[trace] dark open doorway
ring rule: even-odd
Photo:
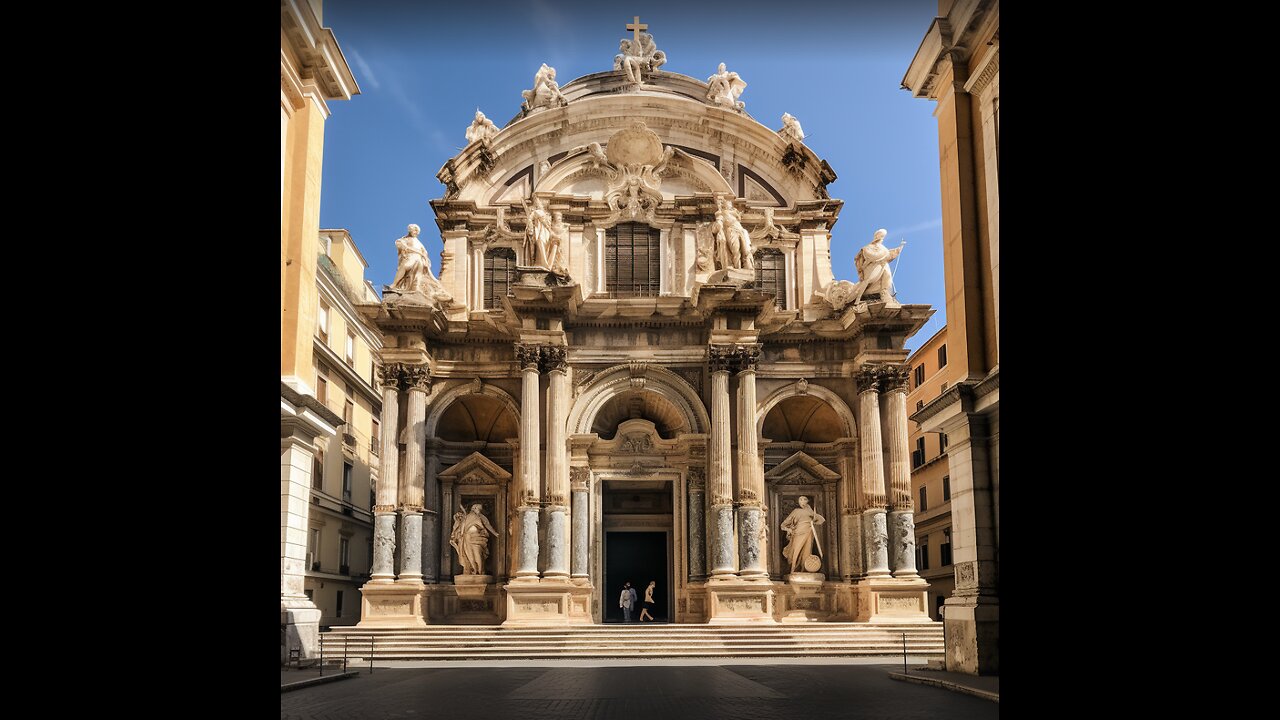
[[[637,602],[633,610],[632,621],[638,623],[646,588],[650,581],[656,581],[657,585],[653,594],[655,605],[650,611],[656,621],[670,622],[670,609],[667,602],[669,577],[667,565],[667,532],[607,531],[605,539],[605,564],[604,622],[624,622],[624,615],[619,602],[624,583],[629,580],[637,592]]]

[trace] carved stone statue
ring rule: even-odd
[[[478,109],[477,109],[474,120],[467,130],[465,136],[468,142],[482,141],[491,138],[499,132],[499,128]]]
[[[546,252],[550,268],[554,272],[561,275],[568,275],[565,263],[566,250],[569,245],[569,227],[564,223],[561,211],[555,211],[553,215],[553,221],[550,228],[550,234]]]
[[[552,219],[541,198],[534,197],[532,204],[526,203],[527,222],[524,245],[524,264],[528,267],[537,267],[552,270],[548,257],[548,248],[552,232]]]
[[[878,293],[882,302],[894,302],[892,281],[889,263],[901,253],[905,240],[898,248],[888,249],[881,243],[887,234],[886,229],[880,229],[875,232],[872,242],[861,249],[855,257],[855,264],[860,280],[854,296],[850,301],[856,303],[864,296]]]
[[[784,112],[782,117],[783,127],[777,132],[784,140],[788,140],[794,142],[802,142],[804,138],[804,133],[798,120],[794,116]]]
[[[727,71],[725,63],[721,62],[716,73],[709,77],[707,81],[708,87],[706,98],[711,104],[738,109],[743,109],[745,104],[737,99],[748,85],[740,77],[738,73]]]
[[[391,287],[404,293],[420,292],[429,298],[447,300],[451,298],[450,294],[444,290],[432,273],[430,259],[426,249],[418,239],[420,228],[417,224],[408,224],[407,234],[395,241],[398,258],[398,266]]]
[[[574,148],[571,154],[586,151],[591,157],[593,169],[604,175],[607,187],[603,197],[612,212],[606,222],[613,222],[620,218],[653,220],[656,209],[663,199],[660,189],[663,175],[667,172],[677,150],[670,146],[664,148],[656,133],[646,127],[643,122],[636,122],[610,136],[607,152],[596,142]]]
[[[542,107],[553,107],[567,105],[567,101],[561,92],[555,80],[556,73],[555,69],[543,63],[534,78],[533,87],[529,90],[521,91],[524,101],[523,105],[526,111]]]
[[[798,497],[799,506],[790,513],[780,526],[787,534],[788,541],[783,550],[784,555],[790,563],[790,572],[816,572],[820,568],[822,549],[816,533],[816,526],[823,524],[826,519],[812,509],[806,496]],[[810,551],[816,548],[816,555]]]
[[[717,228],[723,235],[727,264],[721,269],[728,268],[754,270],[753,252],[749,234],[742,225],[738,212],[729,200],[722,196],[717,199],[716,223],[713,224],[713,234]]]
[[[464,575],[485,575],[485,562],[489,554],[489,539],[498,535],[486,516],[481,513],[482,507],[480,503],[473,503],[468,514],[456,512],[450,542],[457,554]]]
[[[624,39],[620,40],[620,53],[614,57],[614,70],[622,70],[631,84],[636,85],[642,84],[644,72],[653,72],[666,62],[666,56],[664,52],[658,50],[651,34],[642,31],[639,35],[639,41]]]

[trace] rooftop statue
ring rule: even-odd
[[[465,136],[468,142],[482,141],[491,138],[499,132],[499,128],[477,108],[474,121],[466,131]]]
[[[667,60],[665,53],[658,50],[651,34],[641,31],[647,28],[647,24],[639,24],[639,18],[635,16],[635,22],[627,25],[627,29],[635,31],[633,39],[621,39],[620,50],[614,61],[614,70],[622,70],[632,85],[640,85],[643,81],[643,73],[657,71]]]
[[[555,69],[543,63],[535,76],[532,89],[521,92],[524,99],[523,107],[527,111],[542,107],[553,107],[567,105],[567,101],[561,92],[555,80],[556,73]]]
[[[805,136],[800,124],[796,118],[788,113],[784,113],[782,117],[783,128],[777,131],[782,138],[793,142],[802,142]]]
[[[718,67],[718,71],[707,79],[708,89],[706,98],[711,104],[737,109],[744,109],[745,103],[737,100],[747,85],[736,72],[726,71],[726,64],[722,62]]]

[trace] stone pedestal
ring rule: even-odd
[[[858,599],[858,608],[855,620],[862,622],[898,623],[909,622],[928,623],[933,622],[927,613],[927,581],[917,577],[909,579],[903,578],[875,578],[865,579],[857,585]]]
[[[705,284],[716,285],[728,285],[741,286],[755,280],[755,272],[751,270],[731,268],[715,271],[707,275]]]
[[[819,573],[796,572],[785,576],[786,585],[779,601],[778,615],[781,623],[799,623],[818,622],[831,620],[835,611],[834,594],[826,591],[825,574]]]
[[[731,579],[712,579],[707,583],[708,605],[708,624],[775,624],[774,611],[775,593],[771,582],[749,580],[735,577]]]
[[[301,649],[301,658],[313,658],[319,656],[319,623],[322,613],[309,598],[304,596],[299,598],[287,597],[281,599],[281,624],[284,628],[285,642],[282,646],[282,662],[287,662],[290,650],[297,648]]]
[[[513,583],[502,586],[506,593],[506,618],[502,624],[506,626],[517,625],[562,625],[591,623],[591,597],[594,587],[575,584],[567,579],[556,578],[535,583]]]
[[[427,616],[424,591],[426,586],[420,583],[384,583],[368,582],[361,588],[362,604],[361,620],[356,627],[425,627]]]

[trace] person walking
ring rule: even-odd
[[[624,622],[629,623],[632,621],[632,610],[636,602],[637,596],[636,590],[631,587],[631,583],[628,581],[624,583],[624,587],[620,596],[619,605],[623,610],[624,618]]]
[[[656,621],[650,610],[655,607],[654,592],[656,585],[656,581],[651,581],[647,587],[644,596],[644,602],[639,619],[641,622],[645,621],[647,615],[649,621]]]

